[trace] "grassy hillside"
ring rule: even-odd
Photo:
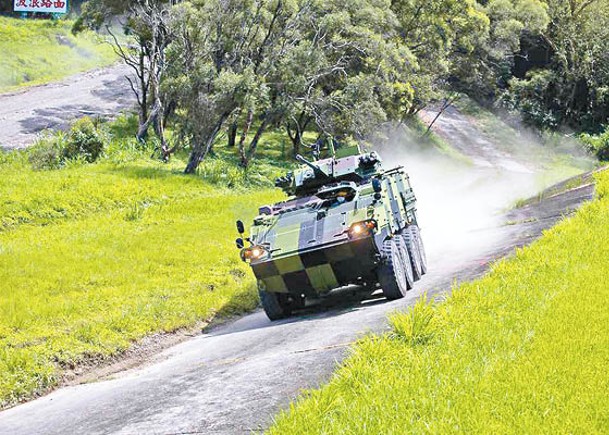
[[[0,92],[22,85],[37,84],[60,79],[69,75],[95,68],[108,65],[116,61],[116,57],[110,45],[106,44],[96,35],[92,33],[84,33],[76,37],[70,33],[71,21],[25,20],[4,17],[0,17]]]
[[[214,157],[203,162],[196,177],[182,175],[185,162],[180,155],[174,156],[170,165],[149,159],[155,142],[152,138],[147,146],[134,140],[137,123],[134,116],[120,116],[110,124],[85,119],[77,122],[71,131],[57,134],[24,152],[0,153],[0,323],[0,407],[29,397],[59,383],[65,369],[106,359],[121,352],[146,335],[192,325],[222,313],[243,311],[253,308],[257,302],[253,276],[239,259],[234,244],[236,218],[249,220],[260,205],[274,202],[283,196],[271,187],[270,180],[291,166],[289,139],[280,131],[270,131],[262,138],[256,161],[247,173],[238,168],[235,149],[226,147],[224,138],[216,144]],[[101,140],[106,144],[98,163],[86,164],[83,156],[66,159],[62,153],[71,142],[84,137],[84,144]],[[313,142],[315,134],[307,132],[307,141]]]
[[[609,280],[609,171],[598,175],[598,199],[547,233],[532,246],[518,251],[513,258],[497,263],[485,278],[460,286],[444,303],[430,305],[422,301],[409,311],[390,316],[391,332],[381,336],[369,336],[360,341],[329,384],[305,395],[277,420],[269,434],[424,433],[605,433],[609,424],[609,409],[607,405],[609,350]]]
[[[214,317],[217,313],[241,312],[255,307],[258,301],[253,278],[239,258],[234,242],[237,235],[233,224],[237,218],[252,219],[259,205],[279,200],[281,192],[262,186],[251,173],[244,182],[244,174],[231,164],[210,160],[204,163],[198,176],[182,176],[183,160],[166,165],[152,161],[109,148],[106,156],[97,164],[70,163],[58,170],[32,171],[25,155],[17,153],[0,155],[0,346],[0,405],[5,405],[43,390],[59,381],[64,370],[80,363],[103,360],[127,348],[136,340],[150,333],[172,330]],[[269,171],[281,170],[270,166]]]

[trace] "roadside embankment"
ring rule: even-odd
[[[257,304],[254,282],[234,248],[234,220],[251,218],[259,205],[277,200],[279,193],[265,188],[252,189],[237,185],[239,174],[222,166],[214,167],[212,161],[204,163],[199,177],[185,176],[177,169],[181,163],[166,165],[152,161],[138,160],[121,163],[106,161],[91,165],[74,163],[60,170],[32,171],[27,164],[9,160],[0,164],[0,337],[0,405],[8,405],[42,392],[61,382],[64,373],[80,366],[101,363],[126,350],[137,340],[154,333],[172,331],[212,318],[217,314],[231,314],[254,308]]]
[[[609,314],[607,310],[609,261],[609,171],[597,174],[597,199],[547,232],[531,246],[517,251],[515,255],[492,266],[490,273],[481,279],[460,286],[442,303],[427,303],[422,299],[413,309],[390,315],[391,330],[383,335],[370,335],[359,341],[348,358],[327,385],[304,395],[279,417],[268,433],[405,433],[500,432],[504,433],[569,432],[602,433],[609,423],[605,397],[609,384],[605,371],[609,360]]]

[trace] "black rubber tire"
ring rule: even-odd
[[[404,230],[403,238],[409,254],[413,272],[414,281],[420,280],[423,274],[422,265],[422,258],[421,253],[419,249],[419,243],[417,239],[418,229],[414,224]]]
[[[272,321],[283,319],[290,316],[292,312],[291,308],[285,299],[283,294],[269,292],[259,289],[259,295],[262,306],[268,318]]]
[[[412,268],[412,263],[409,252],[406,245],[402,244],[400,247],[406,280],[407,290],[411,290],[414,286],[415,279],[414,278],[414,272]]]
[[[418,246],[419,256],[421,263],[421,274],[424,275],[426,274],[428,270],[427,257],[426,253],[420,232],[419,226],[414,225],[412,227],[415,234],[415,239]]]
[[[393,300],[403,298],[408,290],[412,287],[413,283],[412,272],[407,250],[402,247],[398,241],[394,239],[385,241],[382,248],[382,254],[384,258],[384,263],[380,265],[377,271],[377,276],[384,295],[389,300]]]

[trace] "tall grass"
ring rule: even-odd
[[[107,157],[97,164],[75,163],[60,170],[32,171],[23,155],[4,156],[0,170],[0,405],[12,403],[56,384],[61,378],[63,370],[81,363],[106,359],[127,348],[136,340],[150,333],[169,331],[211,318],[218,313],[242,312],[258,304],[253,278],[239,258],[234,245],[234,220],[252,218],[260,204],[274,202],[282,196],[279,192],[265,188],[250,190],[242,173],[228,173],[226,179],[218,174],[224,170],[213,162],[207,163],[199,176],[186,176],[181,173],[183,162],[166,165],[136,158],[118,163]]]
[[[0,92],[22,85],[37,84],[59,79],[83,71],[111,64],[116,61],[116,57],[110,45],[105,43],[96,35],[90,32],[86,32],[76,37],[70,33],[71,22],[67,21],[33,20],[23,20],[5,17],[0,17]]]
[[[431,304],[421,301],[412,310],[390,316],[391,332],[380,336],[367,336],[354,347],[351,355],[327,385],[304,395],[278,418],[270,434],[444,433],[606,433],[609,426],[608,390],[609,340],[609,279],[609,171],[598,176],[598,199],[580,210],[576,216],[562,222],[532,246],[518,251],[514,257],[496,264],[485,278],[459,286],[444,303]]]

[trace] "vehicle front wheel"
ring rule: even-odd
[[[283,319],[290,316],[292,312],[291,307],[284,294],[268,292],[259,288],[259,295],[262,306],[267,316],[271,321]]]

